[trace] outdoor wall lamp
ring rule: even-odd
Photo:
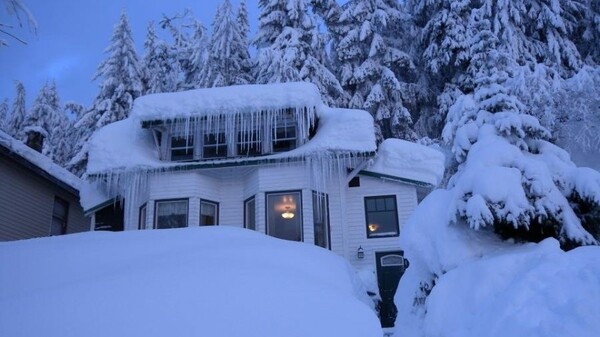
[[[364,251],[362,247],[363,246],[359,246],[359,248],[357,250],[357,258],[359,259],[363,259],[364,257]]]

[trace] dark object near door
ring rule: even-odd
[[[391,252],[380,252],[376,253],[377,273],[378,284],[381,300],[379,304],[379,314],[382,328],[393,327],[397,316],[397,309],[394,303],[394,296],[400,279],[408,265],[408,261],[403,258],[403,251],[393,251]]]

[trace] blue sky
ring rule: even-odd
[[[14,81],[19,80],[23,82],[27,91],[27,102],[31,103],[46,80],[55,80],[62,102],[73,101],[86,105],[91,103],[97,91],[97,84],[91,80],[98,65],[106,56],[103,52],[109,44],[113,29],[123,9],[127,12],[138,52],[141,57],[147,24],[151,21],[159,21],[163,14],[171,15],[188,8],[192,10],[194,16],[210,28],[216,8],[221,0],[111,0],[102,1],[82,0],[23,0],[38,22],[37,34],[30,34],[26,28],[13,31],[29,43],[25,46],[14,40],[8,40],[9,46],[0,49],[0,99],[9,98],[11,105],[14,94]],[[258,0],[246,0],[252,32],[254,34],[258,13]],[[231,0],[236,8],[240,0]],[[3,21],[6,13],[0,12]]]

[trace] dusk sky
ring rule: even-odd
[[[127,12],[138,54],[142,57],[147,25],[150,21],[158,22],[163,14],[172,15],[188,8],[209,30],[217,7],[221,0],[157,0],[153,1],[137,0],[115,0],[101,1],[79,0],[23,0],[39,24],[37,34],[30,33],[27,28],[12,31],[29,43],[25,45],[4,36],[10,46],[0,48],[0,100],[8,97],[11,105],[14,95],[16,79],[23,82],[27,91],[27,100],[30,105],[46,80],[55,80],[62,103],[69,101],[75,101],[87,106],[91,103],[98,89],[98,83],[91,80],[100,62],[106,58],[104,51],[109,45],[112,32],[122,10]],[[257,26],[258,0],[246,0],[252,36]],[[240,0],[231,0],[236,9]],[[164,34],[161,29],[157,27],[157,33]],[[1,11],[3,21],[6,13]]]

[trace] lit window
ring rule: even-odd
[[[68,202],[57,197],[55,197],[54,202],[51,227],[50,235],[61,235],[67,233],[67,228],[68,212],[69,206]]]
[[[396,203],[396,196],[388,196],[365,197],[365,209],[366,215],[367,237],[370,238],[385,237],[394,236],[398,236],[399,232],[399,228]]]
[[[227,147],[225,133],[217,133],[215,134],[208,134],[204,135],[203,152],[203,158],[221,158],[227,156]]]
[[[288,192],[266,193],[267,215],[267,234],[278,238],[293,241],[302,241],[302,221],[301,194],[298,190],[297,192]]]
[[[291,150],[296,148],[297,142],[296,128],[295,125],[291,125],[287,124],[287,125],[278,126],[275,128],[273,130],[272,144],[273,152],[283,152]]]
[[[187,136],[189,137],[177,136],[171,137],[171,161],[177,161],[194,160],[194,139],[192,135]]]
[[[218,203],[213,202],[209,201],[203,200],[201,201],[200,222],[200,226],[213,226],[218,225]]]
[[[183,200],[155,201],[155,212],[156,216],[155,221],[155,228],[159,229],[172,228],[178,228],[187,227],[188,215],[188,199]]]
[[[237,154],[240,156],[254,156],[262,154],[262,145],[258,130],[253,132],[238,132],[237,147]]]
[[[244,208],[244,227],[248,229],[255,230],[256,230],[256,208],[255,197],[253,197],[245,201]]]

